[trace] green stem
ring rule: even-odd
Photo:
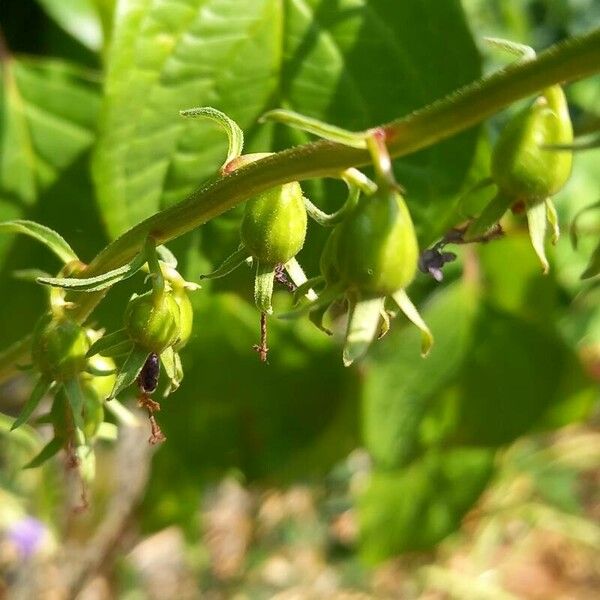
[[[136,225],[100,252],[79,276],[92,277],[126,264],[138,253],[150,234],[161,244],[187,233],[258,193],[287,182],[322,177],[335,177],[348,168],[368,164],[371,159],[367,150],[353,148],[328,141],[318,141],[282,151],[247,165],[196,190],[180,203],[156,214]],[[554,84],[580,79],[600,71],[600,27],[588,33],[547,49],[532,60],[513,64],[490,76],[467,85],[439,101],[384,126],[387,146],[392,157],[400,157],[432,145],[481,122],[509,104]],[[105,291],[83,295],[72,314],[81,321],[85,320],[102,298]],[[14,349],[0,356],[0,374],[7,355],[20,360],[27,354],[15,353]]]

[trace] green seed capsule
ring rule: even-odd
[[[192,333],[194,316],[192,304],[187,293],[183,290],[179,291],[175,291],[173,296],[178,305],[180,313],[180,331],[179,338],[174,346],[174,350],[178,351],[186,345]]]
[[[336,264],[342,281],[349,291],[357,291],[361,297],[384,297],[408,286],[416,273],[418,257],[418,247],[413,224],[409,212],[401,195],[395,190],[365,198],[363,197],[353,212],[338,226],[339,230],[336,246]]]
[[[296,255],[302,247],[305,239],[307,223],[307,216],[300,185],[296,181],[269,190],[247,201],[241,227],[241,238],[244,245],[251,255],[262,264],[267,265],[284,264]]]
[[[534,205],[557,193],[565,184],[570,177],[572,162],[572,152],[552,150],[544,147],[556,144],[573,144],[573,131],[564,94],[559,85],[550,88],[532,104],[513,117],[502,132],[494,148],[492,156],[492,177],[505,196],[514,200],[514,202],[523,201],[528,205]]]
[[[172,294],[167,292],[158,297],[151,291],[139,296],[134,295],[129,302],[125,312],[125,327],[130,338],[139,346],[150,353],[160,354],[167,348],[173,345],[180,336],[180,311],[179,306]]]
[[[85,329],[71,319],[64,317],[55,319],[50,315],[44,315],[38,323],[33,335],[32,358],[34,363],[42,374],[55,381],[64,381],[74,377],[86,368],[86,354],[90,345]]]

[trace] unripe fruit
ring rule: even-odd
[[[90,345],[85,329],[71,319],[64,317],[55,319],[50,315],[44,315],[38,323],[33,335],[32,358],[35,365],[43,375],[55,381],[64,381],[74,377],[86,368],[86,354]]]
[[[178,351],[186,345],[191,335],[193,326],[193,316],[194,316],[192,304],[187,293],[183,290],[179,291],[175,291],[173,296],[178,305],[180,313],[180,327],[179,338],[174,345],[174,350]]]
[[[244,245],[254,258],[264,265],[270,265],[285,264],[299,252],[304,243],[307,224],[307,216],[300,185],[296,181],[270,189],[247,201],[241,227],[241,238]]]
[[[553,150],[543,147],[548,145],[573,143],[573,132],[563,91],[558,85],[550,88],[532,104],[513,117],[503,130],[493,150],[491,171],[493,179],[503,193],[515,202],[523,201],[530,206],[542,201],[558,192],[565,184],[570,176],[572,163],[572,153],[568,151]]]
[[[363,297],[379,297],[388,296],[405,287],[413,280],[417,268],[418,254],[418,246],[412,220],[403,199],[397,191],[390,191],[362,199],[352,213],[338,226],[339,230],[336,246],[336,265],[339,270],[341,280],[350,291],[356,291]]]
[[[180,313],[179,306],[171,293],[166,292],[158,297],[150,291],[142,295],[134,295],[128,303],[125,313],[125,327],[130,338],[139,346],[150,353],[160,354],[166,349],[174,344],[180,336]]]

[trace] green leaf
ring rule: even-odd
[[[101,49],[103,41],[102,25],[96,0],[37,0],[51,17],[66,31],[90,50],[97,51]]]
[[[112,333],[103,335],[95,342],[90,347],[86,355],[88,358],[98,354],[105,356],[107,351],[109,352],[116,346],[120,346],[125,343],[132,344],[131,340],[127,334],[125,329],[121,329]]]
[[[134,346],[121,368],[117,377],[113,388],[107,400],[111,400],[117,396],[126,388],[134,382],[142,369],[148,356],[148,351],[139,348]]]
[[[41,224],[32,221],[22,220],[14,220],[10,221],[0,222],[0,233],[4,232],[11,233],[20,233],[32,237],[48,247],[53,252],[65,263],[78,260],[77,255],[63,237],[55,231]]]
[[[570,369],[574,358],[571,352],[547,324],[541,325],[531,323],[519,317],[486,307],[480,314],[475,332],[476,350],[469,354],[459,381],[459,398],[457,410],[457,421],[459,425],[458,442],[494,446],[508,443],[532,429],[552,406],[565,398],[564,390],[561,386],[562,376],[565,369]]]
[[[442,452],[437,450],[428,453],[425,457],[402,470],[385,472],[374,472],[366,489],[358,498],[358,513],[360,532],[360,553],[367,562],[375,563],[403,552],[429,549],[458,527],[463,516],[481,494],[491,475],[494,453],[488,450],[460,448]]]
[[[477,308],[478,291],[472,284],[457,282],[438,292],[425,307],[423,315],[437,341],[426,361],[418,355],[419,333],[412,325],[399,329],[398,319],[393,323],[391,332],[385,339],[374,345],[371,351],[372,361],[366,373],[363,395],[363,434],[366,445],[380,467],[393,468],[405,464],[418,450],[420,423],[435,400],[435,394],[457,375],[473,343],[473,330]]]
[[[79,381],[77,378],[73,378],[64,382],[64,387],[66,395],[70,405],[74,423],[76,428],[81,431],[83,431],[85,426],[84,425],[83,413],[85,401]]]
[[[81,70],[62,62],[49,60],[19,59],[2,63],[2,109],[0,116],[0,192],[16,199],[26,205],[33,204],[41,191],[55,182],[60,172],[66,168],[94,142],[99,103],[97,79],[93,73]]]
[[[146,258],[144,254],[139,254],[129,263],[121,267],[94,277],[88,278],[53,278],[41,277],[37,279],[39,283],[72,291],[85,292],[92,292],[106,289],[120,282],[133,276],[143,267],[146,262]]]
[[[249,151],[267,151],[282,143],[274,137],[282,128],[269,125],[257,129],[258,117],[271,109],[286,108],[349,130],[362,130],[424,105],[479,76],[479,57],[456,0],[409,0],[399,3],[362,0],[341,0],[333,6],[328,0],[238,0],[234,3],[215,0],[186,0],[175,4],[140,0],[121,0],[107,62],[105,96],[93,166],[99,204],[110,235],[115,236],[158,209],[181,200],[204,180],[216,173],[227,152],[225,139],[215,123],[189,122],[178,117],[179,110],[198,105],[215,107],[237,122],[246,133]],[[438,219],[441,212],[449,216],[443,200],[456,192],[473,156],[475,133],[471,131],[399,163],[398,175],[411,191],[411,200],[425,221],[439,231],[446,225]],[[294,140],[307,139],[301,132]]]
[[[581,275],[581,279],[587,279],[595,276],[600,274],[600,244],[598,244],[593,252],[589,262],[585,270]]]
[[[24,424],[35,410],[44,396],[50,389],[52,383],[41,377],[40,377],[33,389],[21,412],[18,417],[11,426],[11,430],[14,430]]]
[[[52,438],[33,459],[23,466],[23,469],[35,468],[40,466],[58,453],[62,448],[64,444],[64,441],[58,438]]]

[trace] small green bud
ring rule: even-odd
[[[168,292],[157,296],[150,290],[142,295],[134,295],[130,300],[125,312],[125,328],[132,341],[140,347],[150,353],[160,354],[167,348],[173,345],[180,336],[180,311],[179,306],[172,293]]]
[[[32,358],[35,365],[43,375],[55,381],[64,381],[74,377],[86,368],[86,354],[90,345],[85,329],[72,319],[66,317],[54,318],[50,315],[44,315],[38,323],[33,335]]]
[[[529,106],[514,116],[503,130],[493,150],[491,171],[493,179],[503,194],[516,202],[523,201],[529,206],[538,203],[555,194],[562,188],[570,177],[572,162],[572,153],[568,151],[559,151],[545,147],[560,144],[573,144],[573,131],[564,94],[560,86],[553,86]]]
[[[419,253],[417,241],[412,220],[402,196],[396,190],[388,190],[366,198],[362,197],[356,208],[338,227],[336,246],[336,264],[343,284],[351,292],[357,292],[362,297],[386,297],[409,285],[415,275]]]
[[[241,227],[241,238],[245,247],[252,256],[262,264],[269,265],[285,264],[298,253],[303,246],[306,234],[307,218],[301,187],[296,181],[270,189],[247,201]]]

